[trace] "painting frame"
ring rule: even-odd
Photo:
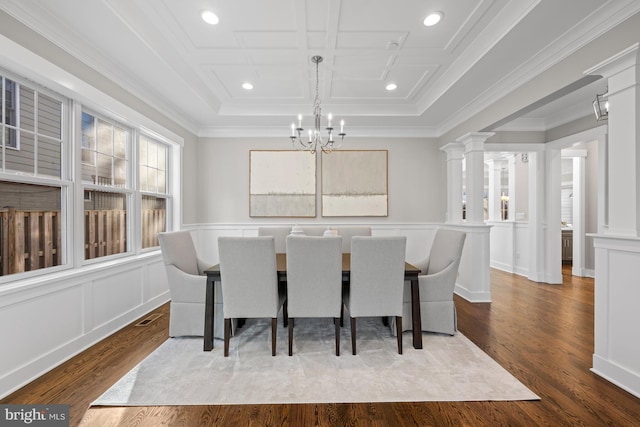
[[[321,213],[323,217],[388,217],[388,150],[335,150],[330,153],[323,153],[321,157],[321,200],[322,204]]]
[[[291,150],[250,150],[249,155],[249,217],[254,218],[276,217],[285,218],[312,218],[317,216],[317,205],[316,156],[307,151]]]

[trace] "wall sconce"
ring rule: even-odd
[[[601,94],[597,94],[593,102],[593,106],[597,121],[604,120],[608,118],[608,111],[609,107],[608,98],[608,88],[605,93]]]

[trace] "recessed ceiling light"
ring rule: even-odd
[[[207,10],[203,10],[201,14],[202,19],[207,23],[211,25],[215,25],[219,23],[219,19],[216,14],[211,11]]]
[[[390,83],[386,85],[386,90],[389,91],[393,91],[397,89],[397,84],[393,83]]]
[[[252,90],[254,88],[252,84],[248,82],[246,82],[242,84],[242,88],[246,90]]]
[[[443,15],[443,13],[439,11],[431,13],[424,19],[424,25],[427,26],[431,26],[435,25],[442,19]]]

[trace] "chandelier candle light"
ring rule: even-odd
[[[327,140],[323,139],[321,132],[321,124],[322,118],[319,94],[319,65],[324,59],[320,56],[314,56],[310,59],[316,66],[316,89],[313,112],[314,122],[314,128],[308,130],[308,137],[305,141],[303,137],[304,128],[302,126],[302,115],[298,114],[298,124],[296,128],[295,123],[291,123],[291,139],[293,147],[298,149],[307,150],[315,154],[319,148],[324,153],[329,153],[334,149],[340,147],[345,136],[344,129],[344,119],[340,123],[340,132],[338,135],[340,138],[337,144],[334,140],[332,122],[332,114],[327,115],[327,126],[325,129],[327,132]]]

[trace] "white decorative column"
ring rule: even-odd
[[[640,72],[639,43],[636,44],[590,69],[584,74],[598,74],[608,79],[608,94],[609,107],[608,120],[607,185],[608,221],[608,227],[599,227],[599,234],[593,235],[595,250],[594,354],[592,371],[640,398],[640,345],[637,338],[640,321],[640,311],[637,306],[640,301],[640,91]],[[599,178],[599,186],[605,181]]]
[[[441,151],[445,151],[447,158],[447,204],[446,223],[457,224],[462,223],[462,204],[463,182],[463,174],[464,144],[455,142],[441,147]]]
[[[586,74],[600,74],[608,79],[608,91],[609,111],[608,120],[609,130],[608,173],[609,215],[608,234],[640,237],[640,125],[637,118],[640,113],[640,72],[638,64],[638,43],[630,48],[589,70]]]
[[[585,231],[586,227],[585,220],[586,216],[585,212],[586,208],[585,202],[586,190],[586,152],[582,155],[573,156],[573,243],[572,266],[572,274],[578,276],[585,276]]]
[[[545,151],[529,152],[528,170],[529,184],[529,199],[528,203],[529,209],[529,256],[528,279],[537,282],[545,282],[545,182],[546,172]]]
[[[546,177],[545,188],[545,202],[546,210],[542,224],[545,232],[545,276],[543,281],[550,284],[562,284],[562,261],[561,206],[561,158],[562,154],[560,149],[552,148],[546,150],[546,162],[545,173]]]
[[[456,140],[464,146],[466,166],[466,193],[467,197],[466,214],[466,223],[457,227],[447,225],[447,228],[459,229],[466,232],[466,239],[455,290],[457,294],[472,302],[491,302],[491,297],[489,276],[490,260],[490,226],[484,224],[483,203],[484,181],[484,142],[494,133],[469,133]]]
[[[457,139],[457,142],[464,143],[466,167],[466,196],[467,201],[466,208],[466,224],[484,224],[483,194],[484,192],[484,142],[495,134],[492,132],[475,132],[469,133]]]

